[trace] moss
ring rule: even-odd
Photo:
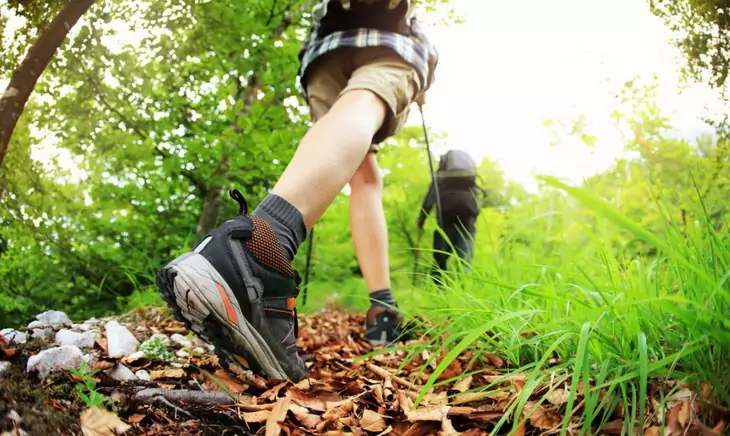
[[[12,360],[12,365],[8,371],[4,373],[0,383],[0,417],[4,417],[13,410],[18,413],[21,418],[21,428],[31,435],[77,435],[82,433],[78,422],[78,414],[73,387],[67,383],[55,383],[48,386],[44,386],[36,380],[28,378],[24,371],[26,359],[22,358]],[[12,423],[5,419],[0,419],[0,432],[13,430]],[[51,406],[54,402],[59,405],[63,405],[65,410],[56,410]]]

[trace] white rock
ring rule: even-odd
[[[149,372],[145,370],[138,370],[135,374],[138,379],[141,380],[145,381],[149,381],[151,380],[151,376]]]
[[[35,328],[37,329],[33,329],[33,332],[31,336],[32,338],[37,339],[35,338],[45,339],[51,336],[53,332],[54,331],[50,328],[40,329]]]
[[[62,346],[41,351],[39,354],[30,357],[27,362],[27,372],[30,373],[36,372],[40,378],[44,378],[53,373],[66,370],[70,367],[79,369],[81,364],[84,360],[84,356],[79,348],[75,346]]]
[[[184,365],[182,363],[176,362],[172,362],[171,365],[172,366],[176,368],[183,368]]]
[[[125,357],[135,352],[140,343],[128,329],[117,322],[118,321],[113,320],[106,323],[105,327],[108,346],[108,355],[111,357]]]
[[[67,315],[63,312],[59,311],[50,310],[40,314],[36,316],[37,321],[41,322],[41,325],[52,325],[67,324],[71,324],[71,321]]]
[[[135,329],[135,331],[140,332],[146,332],[147,330],[147,328],[141,325],[138,325]]]
[[[126,355],[126,360],[129,362],[148,357],[141,351],[137,351],[133,353],[127,356]]]
[[[99,320],[95,318],[92,318],[87,320],[82,324],[86,325],[90,325],[94,326],[99,325],[100,321]]]
[[[191,341],[189,340],[184,336],[178,333],[175,333],[170,337],[172,341],[181,346],[185,347],[189,347],[193,345]]]
[[[9,369],[10,369],[11,365],[11,363],[7,361],[0,361],[0,376]]]
[[[189,353],[182,349],[178,349],[176,353],[176,356],[182,358],[189,357]]]
[[[207,351],[202,347],[197,347],[193,349],[193,352],[200,354],[203,354]]]
[[[96,326],[89,324],[72,324],[71,327],[74,330],[83,332],[87,332],[95,329],[97,327]]]
[[[65,329],[64,329],[55,334],[55,340],[56,344],[61,345],[74,345],[80,348],[89,348],[95,346],[96,334],[93,332],[80,333]]]
[[[6,416],[7,419],[12,422],[16,424],[16,425],[21,423],[22,419],[20,415],[15,410],[11,410]]]
[[[123,364],[118,364],[113,367],[106,370],[103,372],[112,378],[119,381],[132,380],[137,380],[138,376]]]
[[[27,342],[27,334],[22,332],[11,329],[4,329],[0,331],[0,336],[2,336],[8,341],[15,344],[23,344]]]

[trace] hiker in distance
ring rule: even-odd
[[[433,241],[434,257],[434,262],[431,274],[432,278],[436,284],[440,284],[442,275],[446,269],[448,260],[455,250],[457,254],[465,263],[467,269],[473,257],[473,243],[476,232],[476,221],[480,211],[479,200],[480,191],[477,184],[477,172],[475,162],[467,152],[461,150],[453,149],[441,156],[438,169],[426,195],[419,215],[417,219],[417,228],[422,231],[428,214],[435,205],[437,187],[441,205],[440,217],[441,221],[440,226],[447,239],[442,234],[438,229],[434,231]],[[437,210],[437,221],[439,214]]]
[[[387,231],[382,202],[382,183],[375,155],[381,142],[400,131],[406,121],[412,102],[423,105],[426,92],[433,83],[438,54],[419,27],[410,0],[321,0],[313,7],[310,34],[300,54],[299,80],[314,123],[300,143],[292,159],[269,195],[250,213],[245,199],[238,190],[229,193],[240,205],[240,214],[228,220],[200,241],[193,250],[172,261],[157,276],[157,285],[176,316],[204,340],[215,345],[222,364],[244,369],[238,356],[244,357],[253,371],[271,377],[298,381],[307,377],[307,367],[296,349],[298,327],[295,308],[300,277],[290,264],[307,234],[349,181],[351,189],[350,215],[354,246],[370,295],[371,306],[367,314],[366,337],[373,345],[389,343],[398,337],[400,319],[390,287]]]

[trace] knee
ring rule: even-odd
[[[383,191],[382,178],[379,167],[373,153],[368,153],[367,155],[353,176],[350,181],[352,192],[364,190],[375,191],[379,193]]]

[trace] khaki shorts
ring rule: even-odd
[[[328,112],[340,95],[347,91],[357,89],[366,89],[379,96],[387,105],[389,109],[384,124],[374,137],[370,151],[377,152],[381,142],[401,130],[407,119],[410,105],[413,101],[420,86],[419,76],[414,69],[392,50],[384,47],[352,48],[347,47],[337,49],[323,55],[308,68],[306,87],[311,115],[315,122]]]

